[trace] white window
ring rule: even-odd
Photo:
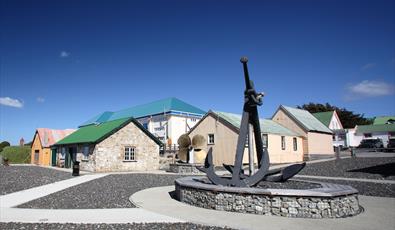
[[[285,150],[286,149],[285,136],[281,136],[281,146],[282,150]]]
[[[124,160],[127,161],[134,161],[136,160],[135,155],[136,151],[135,147],[125,147],[124,152]]]
[[[263,148],[268,148],[268,135],[266,134],[262,134],[262,140]]]
[[[214,134],[208,134],[208,144],[215,144]]]
[[[89,158],[89,146],[84,146],[83,149],[83,160],[88,160]]]
[[[293,150],[296,151],[297,151],[297,139],[295,136],[293,139]]]

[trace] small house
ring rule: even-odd
[[[218,166],[225,164],[234,164],[238,136],[241,123],[241,115],[229,113],[209,111],[188,134],[192,139],[195,135],[199,134],[205,137],[207,142],[205,151],[208,151],[209,147],[213,149],[213,163]],[[281,163],[298,162],[303,161],[302,139],[298,134],[271,120],[267,119],[260,119],[260,122],[263,144],[269,153],[270,163]],[[243,163],[248,163],[248,145],[246,145],[244,154]],[[254,162],[257,163],[256,150],[255,152]]]
[[[323,112],[313,113],[311,114],[315,117],[320,121],[333,132],[333,146],[336,147],[343,147],[347,146],[346,139],[346,130],[344,130],[342,124],[338,115],[336,111],[326,111],[328,112]]]
[[[159,168],[159,148],[162,143],[152,134],[148,131],[134,118],[123,118],[104,122],[91,124],[80,127],[77,131],[56,143],[53,147],[57,152],[59,157],[64,163],[65,167],[70,167],[72,162],[79,161],[81,170],[96,172],[127,171],[141,171],[154,170]]]
[[[51,129],[45,128],[38,128],[35,133],[32,143],[31,152],[31,163],[39,165],[47,166],[51,165],[54,166],[57,164],[56,157],[56,153],[52,154],[50,146],[54,144],[58,141],[69,135],[75,131],[74,129],[58,130]]]
[[[333,132],[326,126],[310,113],[308,111],[304,110],[281,105],[277,110],[273,116],[272,120],[291,130],[299,135],[303,137],[303,150],[304,156],[306,160],[311,158],[334,157],[334,152],[332,138]]]
[[[358,146],[363,139],[381,139],[383,142],[383,146],[386,147],[390,138],[395,138],[395,124],[380,124],[376,125],[357,125],[353,130],[352,134],[350,131],[350,146],[354,147]]]

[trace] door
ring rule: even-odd
[[[52,149],[52,156],[51,154],[52,158],[52,166],[56,166],[57,164],[56,159],[57,161],[57,158],[56,149]]]
[[[39,164],[39,150],[35,150],[34,155],[34,164]]]

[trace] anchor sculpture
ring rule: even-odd
[[[257,185],[257,184],[262,181],[283,182],[292,177],[305,167],[305,163],[298,164],[294,164],[284,168],[275,170],[269,170],[269,156],[267,150],[263,148],[258,112],[257,107],[262,105],[262,101],[263,93],[258,93],[255,91],[253,82],[249,79],[249,75],[247,65],[248,60],[246,57],[242,57],[240,61],[243,65],[246,89],[244,93],[244,103],[241,124],[238,138],[234,165],[223,165],[227,170],[232,173],[232,177],[222,177],[216,174],[214,169],[212,148],[210,148],[207,154],[204,167],[198,167],[200,171],[205,172],[208,178],[213,184],[226,186],[239,187],[249,187]],[[247,141],[248,127],[251,123],[255,139],[255,146],[257,153],[258,169],[253,175],[246,175],[242,167],[242,163],[246,141]]]

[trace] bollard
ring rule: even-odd
[[[80,172],[79,164],[80,162],[79,161],[75,161],[73,164],[73,167],[72,176],[79,176],[79,170]]]
[[[335,146],[336,155],[336,159],[340,159],[340,148],[338,145],[336,148]]]
[[[353,148],[352,147],[350,153],[351,151],[351,157],[353,157],[354,159],[355,155],[355,149]]]

